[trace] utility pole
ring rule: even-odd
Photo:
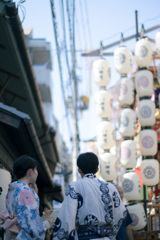
[[[72,57],[72,83],[73,87],[72,98],[72,114],[73,128],[73,132],[72,136],[73,140],[73,150],[72,161],[73,177],[73,181],[76,181],[77,179],[77,164],[76,164],[79,151],[79,138],[78,121],[77,111],[78,93],[77,81],[76,72],[76,64],[75,47],[75,24],[75,1],[73,1],[73,40]]]
[[[76,181],[77,179],[77,167],[76,163],[79,151],[79,138],[78,125],[77,108],[77,80],[75,74],[74,69],[74,67],[72,72],[73,74],[72,78],[73,88],[73,93],[72,98],[73,106],[71,110],[73,126],[72,124],[72,128],[73,132],[72,137],[73,148],[72,159],[72,163],[73,177],[73,181]]]
[[[65,97],[64,85],[62,71],[62,67],[60,53],[60,48],[58,40],[58,34],[56,18],[55,11],[55,7],[54,0],[50,0],[52,16],[53,23],[54,29],[56,46],[59,69],[60,76],[61,82],[62,93],[65,106],[66,115],[68,121],[68,107],[70,108],[70,111],[72,119],[72,142],[73,146],[72,161],[72,171],[73,181],[77,181],[77,167],[76,163],[79,151],[79,138],[78,119],[77,115],[78,107],[77,109],[78,95],[78,87],[76,73],[76,65],[75,44],[75,0],[73,0],[73,21],[71,25],[69,6],[69,1],[67,1],[67,8],[69,21],[70,35],[70,46],[72,53],[72,67],[71,71],[68,72],[72,74],[68,77],[71,77],[72,91],[71,101],[68,102],[68,106],[67,105]],[[68,57],[67,59],[67,65],[68,63]],[[63,0],[62,3],[63,5]]]

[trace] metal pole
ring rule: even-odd
[[[136,9],[135,13],[135,17],[136,25],[136,41],[140,40],[139,39],[139,35],[138,26],[138,11]]]

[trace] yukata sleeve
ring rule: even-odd
[[[62,206],[56,219],[55,224],[53,231],[53,238],[54,240],[65,239],[72,239],[72,240],[76,239],[76,227],[75,225],[77,212],[79,197],[79,195],[71,185],[68,185],[67,189],[66,190],[64,201],[63,200]]]
[[[126,226],[130,225],[133,221],[127,208],[126,209],[127,213],[126,220]]]
[[[117,234],[122,224],[124,218],[126,217],[127,213],[126,209],[123,203],[117,190],[116,188],[115,191],[114,191],[112,196],[113,202],[113,211],[114,227],[115,235]]]
[[[17,223],[20,225],[21,229],[17,239],[38,239],[40,240],[45,238],[46,228],[43,227],[43,221],[41,217],[39,215],[39,209],[36,201],[35,200],[35,196],[31,191],[27,189],[24,189],[20,191],[17,197],[17,207],[16,211],[17,219]]]

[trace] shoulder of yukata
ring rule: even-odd
[[[75,189],[74,184],[70,183],[72,184],[70,184],[66,187],[65,196],[69,196],[74,199],[77,199],[77,193]]]
[[[26,184],[24,185],[18,186],[14,191],[13,196],[15,199],[16,195],[17,197],[18,195],[23,189],[27,189]]]
[[[83,204],[83,197],[80,193],[76,192],[75,188],[76,184],[69,184],[66,189],[66,193],[65,194],[66,196],[71,198],[72,200],[76,200],[78,203],[78,208],[80,208]]]

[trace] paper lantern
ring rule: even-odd
[[[155,36],[155,40],[156,46],[157,55],[160,56],[160,31],[158,31]]]
[[[140,150],[142,155],[145,156],[154,156],[157,152],[157,134],[154,130],[148,129],[140,131],[139,136]]]
[[[107,152],[100,155],[100,173],[103,179],[107,181],[112,181],[116,179],[118,175],[117,162],[117,160],[116,155],[114,155],[110,153]]]
[[[96,114],[102,118],[107,118],[111,116],[113,111],[112,110],[112,105],[113,97],[111,93],[104,90],[102,90],[98,92],[95,95],[94,100],[95,98],[96,110]]]
[[[115,130],[114,126],[109,122],[107,121],[104,121],[100,122],[97,126],[97,142],[99,147],[103,149],[109,149],[113,147],[115,143]]]
[[[124,46],[120,46],[122,47],[118,47],[114,52],[114,64],[117,71],[119,73],[122,75],[127,75],[130,71],[131,73],[132,67],[132,54],[130,50],[126,47]]]
[[[132,140],[124,140],[126,141],[122,141],[121,146],[121,156],[120,161],[122,165],[126,168],[134,168],[136,164],[136,143]]]
[[[143,160],[141,164],[141,172],[143,184],[149,186],[153,186],[158,184],[159,182],[159,162],[157,160],[153,159],[145,159],[147,160]]]
[[[140,102],[139,100],[138,107],[138,118],[141,125],[142,126],[153,126],[155,123],[155,103],[151,100],[141,100]]]
[[[147,222],[147,221],[143,205],[141,204],[133,204],[135,205],[131,205],[127,206],[127,208],[130,214],[133,221],[131,224],[132,231],[133,230],[139,230],[143,229],[146,226]]]
[[[125,199],[130,200],[138,200],[140,197],[140,180],[138,174],[137,174],[133,172],[128,172],[130,173],[125,173],[122,178],[122,186],[124,194]]]
[[[152,96],[153,90],[153,75],[151,71],[147,70],[141,70],[137,72],[135,76],[135,85],[137,93],[139,96],[140,97],[148,96]]]
[[[104,59],[99,59],[95,61],[94,60],[93,67],[93,71],[94,79],[97,85],[103,87],[107,86],[109,84],[110,80],[110,64]]]
[[[124,137],[130,137],[134,136],[135,132],[135,128],[136,120],[135,112],[132,109],[128,108],[124,108],[126,109],[121,110],[119,120],[119,130],[120,134]]]
[[[6,195],[8,191],[9,184],[11,183],[11,176],[9,171],[2,169],[0,169],[0,187],[2,191],[0,195],[0,211],[4,210],[6,209],[5,198],[6,200]]]
[[[118,100],[121,106],[126,105],[131,105],[134,101],[134,85],[132,80],[128,78],[124,77],[122,78],[121,78],[117,86],[118,94]]]
[[[135,51],[135,57],[136,63],[138,66],[138,67],[142,68],[147,67],[145,68],[149,67],[150,64],[152,59],[153,49],[152,44],[146,39],[148,38],[143,38],[136,42]]]

